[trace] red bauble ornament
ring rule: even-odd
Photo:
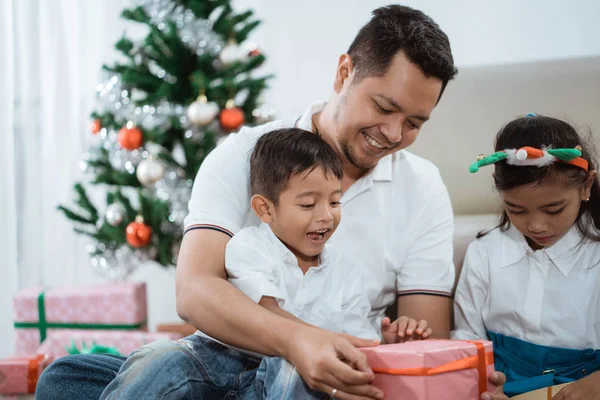
[[[244,113],[239,107],[234,107],[232,100],[228,101],[225,109],[221,111],[219,118],[221,126],[224,130],[231,131],[237,130],[245,122],[245,118]]]
[[[119,130],[118,137],[118,141],[122,147],[128,150],[134,150],[138,148],[142,145],[143,137],[142,131],[131,123],[128,123],[127,125]]]
[[[131,222],[126,229],[126,240],[132,247],[137,248],[145,247],[149,244],[152,234],[152,228],[144,223],[142,218],[138,217],[135,222]]]
[[[255,49],[251,50],[248,54],[248,56],[253,57],[260,55],[261,53],[259,49]]]
[[[99,119],[95,119],[92,123],[90,127],[90,130],[92,134],[97,134],[101,129],[101,122]]]

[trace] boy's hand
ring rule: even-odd
[[[427,327],[427,320],[422,320],[417,322],[416,320],[405,316],[403,316],[391,323],[388,317],[384,318],[381,323],[381,331],[385,343],[401,343],[407,341],[427,339],[432,333],[432,329]]]

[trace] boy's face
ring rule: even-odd
[[[278,206],[271,206],[270,214],[267,221],[275,234],[298,258],[299,263],[315,261],[317,256],[322,252],[325,244],[336,229],[340,221],[341,181],[331,173],[326,175],[323,169],[319,167],[312,170],[308,170],[300,174],[293,175],[290,179],[285,190],[280,193]]]

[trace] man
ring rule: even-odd
[[[333,85],[333,92],[326,104],[314,104],[297,120],[289,122],[278,121],[259,127],[243,129],[212,152],[202,165],[196,178],[177,268],[177,306],[179,315],[203,332],[177,343],[144,349],[148,362],[136,365],[123,365],[123,360],[109,357],[71,357],[60,360],[45,372],[38,387],[38,398],[69,398],[67,392],[96,399],[121,368],[120,376],[112,384],[133,395],[148,387],[160,386],[162,391],[154,391],[155,398],[198,396],[198,390],[184,389],[198,382],[211,385],[213,398],[221,398],[243,390],[244,374],[250,367],[235,358],[241,353],[235,350],[230,359],[213,359],[210,346],[222,346],[206,336],[239,349],[285,358],[295,367],[284,373],[300,375],[309,388],[342,399],[380,399],[383,393],[370,384],[374,376],[357,346],[371,346],[374,342],[338,334],[302,324],[260,307],[228,282],[224,266],[225,248],[231,236],[243,227],[259,224],[250,209],[249,155],[257,139],[263,134],[277,128],[296,126],[322,136],[340,157],[343,167],[342,222],[330,242],[354,260],[361,273],[372,308],[369,320],[377,329],[387,307],[397,302],[399,314],[427,320],[436,338],[449,338],[451,297],[454,274],[452,259],[453,216],[447,189],[433,164],[403,150],[412,144],[440,99],[447,84],[456,74],[448,38],[432,20],[421,12],[407,7],[392,5],[375,10],[371,21],[361,29],[346,54],[340,56]],[[487,399],[506,399],[500,388],[496,394],[484,394]],[[501,386],[505,377],[496,373],[492,382]],[[276,385],[287,379],[277,376],[269,383]],[[92,375],[95,382],[83,384]]]

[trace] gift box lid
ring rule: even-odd
[[[393,369],[434,368],[459,360],[477,358],[478,354],[478,346],[482,347],[487,356],[486,364],[493,363],[493,346],[491,341],[479,341],[439,340],[430,339],[394,344],[381,345],[376,347],[364,348],[360,349],[367,357],[368,362],[370,366],[375,372]]]
[[[146,286],[144,282],[121,282],[97,285],[74,285],[49,288],[33,287],[21,290],[13,299],[14,322],[31,323],[40,321],[40,307],[43,307],[45,321],[52,323],[70,323],[121,324],[137,324],[145,322],[147,318]]]

